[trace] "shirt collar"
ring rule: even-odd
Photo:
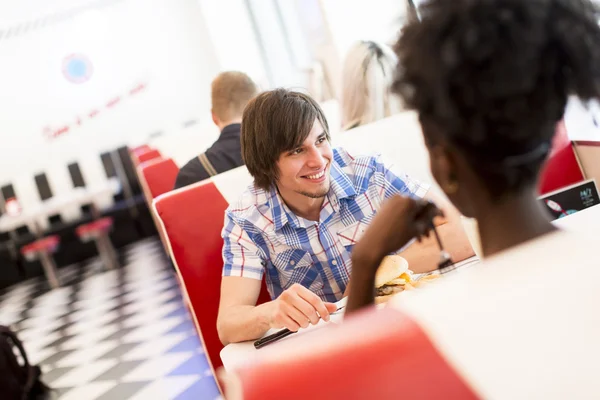
[[[277,232],[282,229],[288,223],[294,228],[306,228],[313,223],[297,216],[297,215],[290,210],[281,197],[276,187],[273,185],[270,190],[268,196],[268,206],[272,212],[274,228]],[[356,195],[356,191],[353,183],[346,173],[342,169],[340,165],[334,160],[331,165],[330,172],[330,189],[328,195],[331,199],[332,195],[338,199],[348,198]]]
[[[268,200],[268,205],[272,213],[274,227],[276,231],[281,230],[288,222],[293,228],[306,227],[304,223],[302,223],[300,218],[293,213],[285,203],[281,197],[275,185],[273,185],[269,191]]]
[[[241,124],[237,123],[236,123],[225,126],[220,133],[219,139],[231,136],[240,136],[241,128]]]
[[[330,174],[330,189],[329,194],[333,193],[338,199],[342,199],[351,197],[357,195],[354,185],[352,181],[344,171],[335,158],[331,165]]]

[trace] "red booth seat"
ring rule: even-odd
[[[147,186],[149,197],[152,199],[173,189],[179,169],[175,163],[171,158],[162,158],[162,157],[141,163],[138,167],[138,170],[142,172],[139,174]]]
[[[260,356],[255,362],[239,367],[235,371],[220,374],[225,385],[225,393],[228,400],[242,400],[282,399],[291,400],[318,399],[343,399],[347,400],[378,399],[478,399],[477,395],[435,346],[421,326],[403,312],[389,308],[381,310],[369,309],[349,318],[342,324],[315,330],[260,350]]]
[[[539,191],[541,195],[572,185],[584,180],[584,175],[580,166],[574,149],[571,142],[568,137],[564,121],[561,121],[557,126],[556,135],[553,142],[551,154],[541,172],[539,183]]]
[[[223,347],[218,336],[216,325],[220,296],[220,289],[223,263],[221,254],[223,243],[221,236],[225,210],[228,206],[228,202],[211,179],[164,194],[154,200],[154,210],[160,222],[160,228],[166,240],[169,252],[183,286],[183,291],[193,316],[198,332],[213,370],[221,366],[220,352]],[[258,303],[271,301],[264,282]]]

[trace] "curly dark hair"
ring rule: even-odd
[[[548,154],[557,122],[562,119],[568,96],[577,95],[583,100],[598,99],[600,92],[600,33],[598,9],[589,0],[431,0],[420,8],[421,21],[408,23],[394,48],[400,60],[393,90],[403,98],[407,107],[417,111],[428,143],[434,143],[441,138],[460,151],[477,171],[490,194],[496,198],[520,191],[534,184]]]

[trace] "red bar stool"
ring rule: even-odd
[[[52,288],[56,288],[60,286],[60,282],[57,273],[57,269],[52,254],[56,252],[60,243],[60,239],[58,235],[53,235],[35,241],[22,247],[20,251],[27,261],[34,261],[39,259],[45,272],[45,274]]]
[[[113,269],[118,267],[118,263],[116,253],[108,235],[113,226],[113,219],[110,217],[104,217],[89,223],[81,225],[76,228],[76,233],[81,241],[86,242],[93,240],[95,242],[99,255],[106,269]]]

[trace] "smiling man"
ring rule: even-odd
[[[224,344],[259,338],[270,328],[285,327],[293,331],[318,322],[320,318],[327,320],[336,307],[333,303],[341,299],[347,291],[352,267],[350,253],[384,200],[397,194],[421,198],[426,196],[428,188],[405,175],[396,177],[377,157],[353,157],[342,149],[332,149],[327,121],[319,105],[306,94],[277,88],[259,95],[250,102],[244,111],[242,122],[242,154],[254,182],[226,212],[223,233],[224,245],[223,252],[224,266],[218,322],[219,337]],[[472,252],[455,212],[446,209],[446,222],[439,228],[445,244],[456,261],[471,256]],[[432,270],[438,261],[439,250],[431,239],[410,246],[401,253],[415,271]],[[273,301],[256,306],[264,275]]]

